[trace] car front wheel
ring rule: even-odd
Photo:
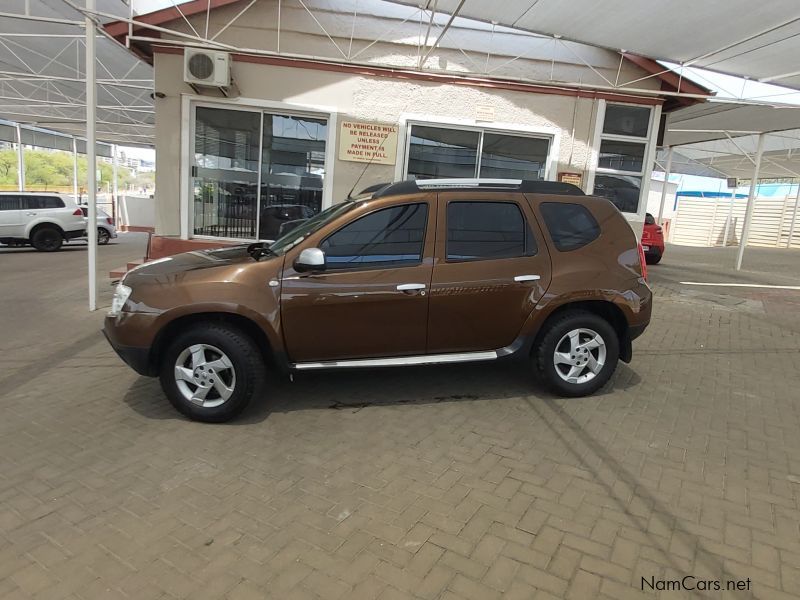
[[[584,311],[570,311],[557,318],[548,326],[534,355],[534,367],[545,382],[558,396],[575,397],[590,395],[602,387],[610,378],[617,366],[619,355],[619,340],[616,331],[606,320],[596,314]]]
[[[237,329],[219,324],[200,324],[178,335],[163,355],[160,368],[160,381],[165,394],[176,409],[191,419],[206,422],[225,422],[236,416],[248,405],[264,378],[264,366],[259,349],[252,339]]]

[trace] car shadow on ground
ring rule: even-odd
[[[266,387],[242,415],[231,421],[228,425],[251,425],[264,421],[273,413],[321,409],[328,410],[360,410],[367,407],[428,404],[524,397],[547,399],[555,398],[521,361],[505,361],[497,363],[452,365],[314,372],[296,374],[293,381],[273,371],[269,372]],[[168,402],[157,379],[141,377],[130,388],[123,399],[135,412],[152,419],[185,419]],[[640,377],[628,364],[620,363],[613,377],[595,396],[602,396],[617,391],[634,389],[642,382]]]

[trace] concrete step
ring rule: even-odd
[[[127,272],[135,267],[140,265],[147,261],[144,259],[137,260],[128,262],[125,266],[118,267],[114,269],[109,272],[109,277],[113,280],[117,280],[122,278]]]

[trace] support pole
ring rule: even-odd
[[[97,307],[97,222],[96,199],[97,182],[96,173],[97,166],[96,152],[96,70],[95,23],[91,17],[87,15],[85,19],[85,42],[86,118],[87,187],[88,217],[87,229],[88,245],[88,266],[89,310],[94,311]],[[86,0],[86,10],[92,13],[95,9],[95,0]]]
[[[798,210],[800,207],[800,181],[798,181],[798,189],[795,198],[795,203],[787,243],[787,248],[791,248],[792,240],[794,235],[798,214]]]
[[[668,146],[667,158],[664,182],[662,188],[657,222],[659,226],[663,226],[663,215],[665,204],[668,186],[669,177],[671,172],[671,166],[673,155],[673,148]]]
[[[117,207],[118,203],[118,156],[117,151],[118,149],[116,145],[112,145],[112,167],[113,173],[112,196],[112,204],[111,208],[112,216],[116,224]]]
[[[727,248],[728,244],[731,226],[733,221],[734,205],[736,197],[736,187],[732,188],[730,201],[728,209],[728,213],[725,225],[723,237],[723,242],[722,246]],[[735,239],[735,227],[733,233]]]
[[[25,172],[24,151],[22,142],[21,129],[20,125],[16,124],[16,133],[18,173],[18,183],[19,191],[25,191]]]
[[[78,171],[78,162],[77,145],[77,141],[74,135],[72,139],[73,165],[73,193],[76,203],[80,204],[79,192]]]
[[[757,149],[756,154],[746,210],[740,243],[738,250],[735,270],[740,271],[743,258],[744,250],[747,244],[754,206],[757,189],[760,168],[763,151],[765,134],[761,133],[758,137]]]

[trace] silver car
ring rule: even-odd
[[[110,239],[117,239],[117,232],[115,226],[114,220],[110,215],[100,208],[97,208],[97,236],[98,244],[104,245],[109,243]],[[87,228],[88,226],[88,207],[84,205],[80,205],[84,215],[84,221],[87,222]]]

